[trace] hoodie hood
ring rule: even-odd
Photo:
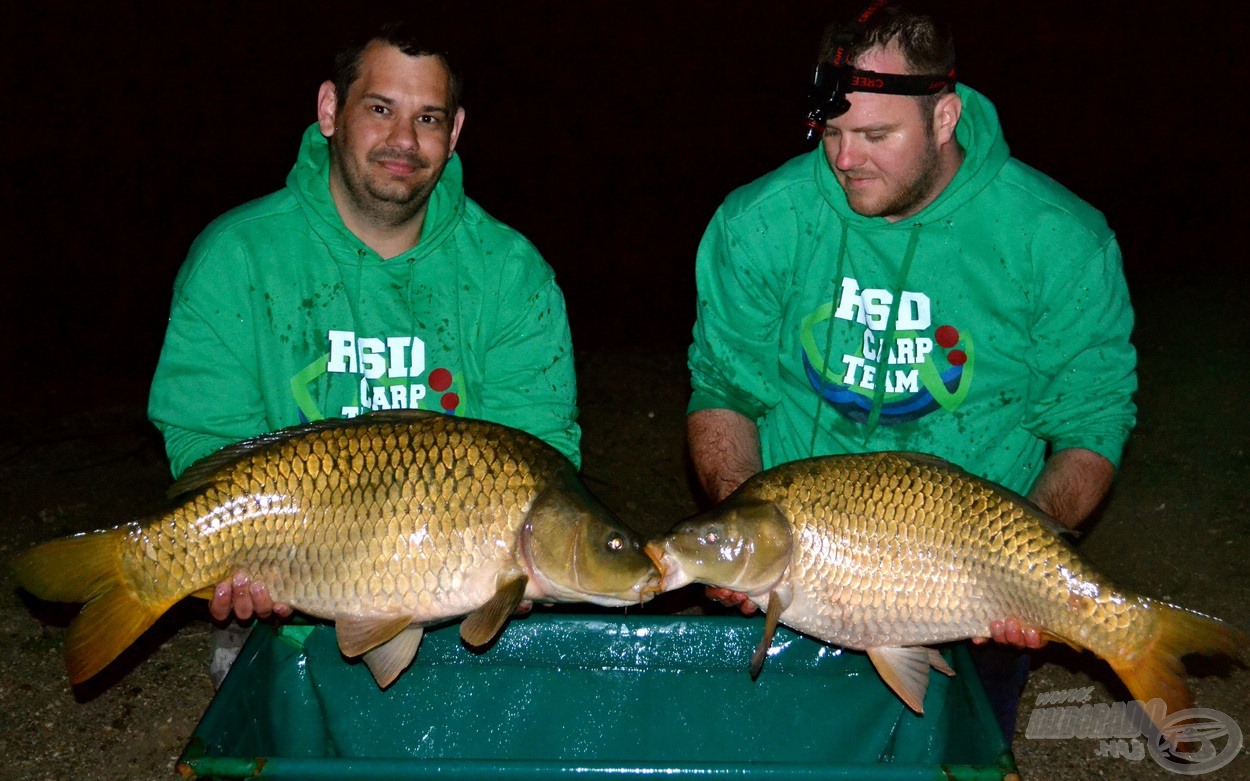
[[[890,222],[881,217],[867,217],[852,211],[841,187],[837,181],[820,146],[812,153],[816,182],[823,197],[842,219],[849,221],[853,227],[906,230],[918,223],[923,224],[944,218],[972,199],[993,180],[1010,156],[994,106],[984,95],[960,83],[955,89],[963,102],[963,109],[956,131],[956,139],[964,151],[965,156],[956,175],[933,202],[911,218]]]
[[[314,122],[305,130],[296,162],[287,178],[287,185],[306,214],[312,228],[336,258],[357,257],[366,262],[384,262],[382,258],[348,230],[338,212],[329,188],[330,154],[329,140],[321,134],[318,124]],[[394,259],[419,260],[433,252],[451,233],[464,214],[466,206],[461,160],[454,152],[430,196],[420,238],[416,246]]]

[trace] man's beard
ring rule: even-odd
[[[368,176],[369,168],[358,169],[350,155],[332,146],[333,155],[338,165],[344,190],[357,212],[379,225],[399,225],[408,221],[424,208],[442,173],[442,166],[436,167],[418,154],[378,151],[368,153],[366,166],[388,161],[397,161],[413,166],[414,173],[425,172],[428,177],[414,188],[397,182],[387,182],[379,176]]]
[[[868,212],[858,210],[848,197],[848,203],[852,209],[863,216],[872,217],[892,217],[905,218],[919,211],[918,207],[929,199],[940,174],[940,164],[936,145],[931,144],[915,175],[888,201]]]

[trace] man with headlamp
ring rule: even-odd
[[[1135,352],[1129,341],[1132,317],[1118,246],[1102,215],[1053,180],[1010,157],[993,105],[982,94],[956,82],[953,39],[933,17],[876,0],[852,24],[830,29],[812,85],[807,128],[822,146],[731,194],[716,213],[700,245],[697,262],[698,316],[689,357],[693,393],[688,410],[690,448],[696,471],[711,500],[720,501],[750,475],[776,464],[816,455],[893,450],[930,452],[1029,497],[1059,522],[1073,529],[1095,509],[1111,485],[1127,436],[1135,421]],[[977,662],[1009,740],[1028,660],[992,647]],[[1043,644],[1036,632],[1005,617],[993,639],[1031,648]],[[732,605],[739,595],[711,593]]]

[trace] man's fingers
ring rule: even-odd
[[[224,622],[229,618],[231,613],[232,581],[228,579],[222,581],[216,585],[213,597],[210,602],[209,612],[213,619],[219,622]]]
[[[990,625],[990,637],[994,642],[1001,643],[1005,643],[1005,630],[1003,621],[993,621]]]
[[[1037,628],[1030,627],[1025,632],[1025,643],[1028,648],[1033,649],[1039,649],[1046,645],[1047,641],[1041,636],[1041,632]]]
[[[242,621],[249,620],[253,614],[253,606],[250,588],[250,578],[247,573],[237,572],[234,577],[232,583],[232,604],[235,617]]]
[[[1024,636],[1019,622],[1013,618],[1009,618],[1004,623],[1004,642],[1016,646],[1023,646],[1024,642]]]
[[[250,585],[249,594],[255,614],[258,618],[265,619],[269,617],[273,612],[274,604],[267,587],[263,582],[253,581]]]
[[[1047,645],[1047,640],[1043,637],[1040,628],[1029,626],[1022,626],[1018,619],[1010,618],[1002,621],[995,621],[990,624],[990,637],[993,641],[1023,649],[1039,649]],[[979,638],[972,638],[975,644],[982,644],[986,640]]]
[[[292,607],[285,603],[275,602],[265,583],[261,581],[252,581],[248,573],[240,570],[230,578],[222,581],[216,585],[209,607],[210,617],[219,622],[226,622],[235,619],[245,623],[254,616],[263,619],[273,616],[283,619],[290,617],[294,612]]]
[[[707,598],[720,602],[727,607],[738,607],[744,615],[751,615],[757,612],[757,606],[743,593],[724,588],[706,587]]]

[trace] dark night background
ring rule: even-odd
[[[694,316],[693,261],[700,234],[725,195],[800,153],[805,84],[824,22],[859,12],[862,2],[718,1],[300,3],[252,2],[3,3],[0,7],[0,237],[0,746],[0,778],[165,779],[213,695],[206,671],[209,626],[202,602],[187,600],[96,683],[70,691],[59,656],[68,615],[51,614],[20,593],[3,560],[34,543],[140,517],[161,507],[170,478],[159,436],[144,415],[176,273],[192,240],[216,215],[282,187],[335,50],[351,21],[406,16],[428,20],[447,40],[466,77],[467,122],[460,144],[469,196],[532,239],[554,268],[567,299],[577,354],[585,473],[595,493],[640,530],[665,528],[696,507],[684,455],[685,350]],[[1250,4],[1201,0],[1165,5],[1115,0],[1020,2],[948,2],[959,48],[961,78],[995,101],[1013,153],[1100,208],[1118,234],[1137,311],[1140,415],[1117,485],[1079,544],[1083,555],[1120,584],[1250,627],[1250,494],[1250,421],[1246,411],[1250,346],[1244,205],[1250,92],[1246,55]],[[1092,756],[1098,742],[1028,740],[1018,733],[1013,747],[1025,778],[1174,778],[1156,764]],[[1023,706],[1031,709],[1037,694],[1097,684],[1100,701],[1127,699],[1106,667],[1052,645],[1036,663]],[[1204,670],[1191,681],[1198,701],[1250,727],[1250,676]],[[1250,779],[1246,757],[1212,778]]]
[[[193,237],[218,213],[281,187],[314,109],[315,93],[348,22],[362,15],[340,3],[30,3],[7,7],[0,48],[4,77],[2,212],[4,216],[3,311],[5,401],[74,406],[88,395],[118,392],[140,400],[159,351],[174,276]],[[467,123],[461,145],[469,195],[532,239],[555,269],[565,291],[577,346],[685,342],[693,319],[692,261],[701,232],[724,195],[798,153],[804,82],[823,21],[859,10],[856,3],[650,2],[410,3],[368,6],[368,17],[424,14],[446,35],[467,76]],[[1246,168],[1244,54],[1247,5],[1198,1],[1157,8],[1134,2],[977,2],[951,3],[963,79],[996,101],[1012,152],[1102,209],[1120,237],[1133,290],[1233,273],[1238,280],[1247,233],[1238,211]]]

